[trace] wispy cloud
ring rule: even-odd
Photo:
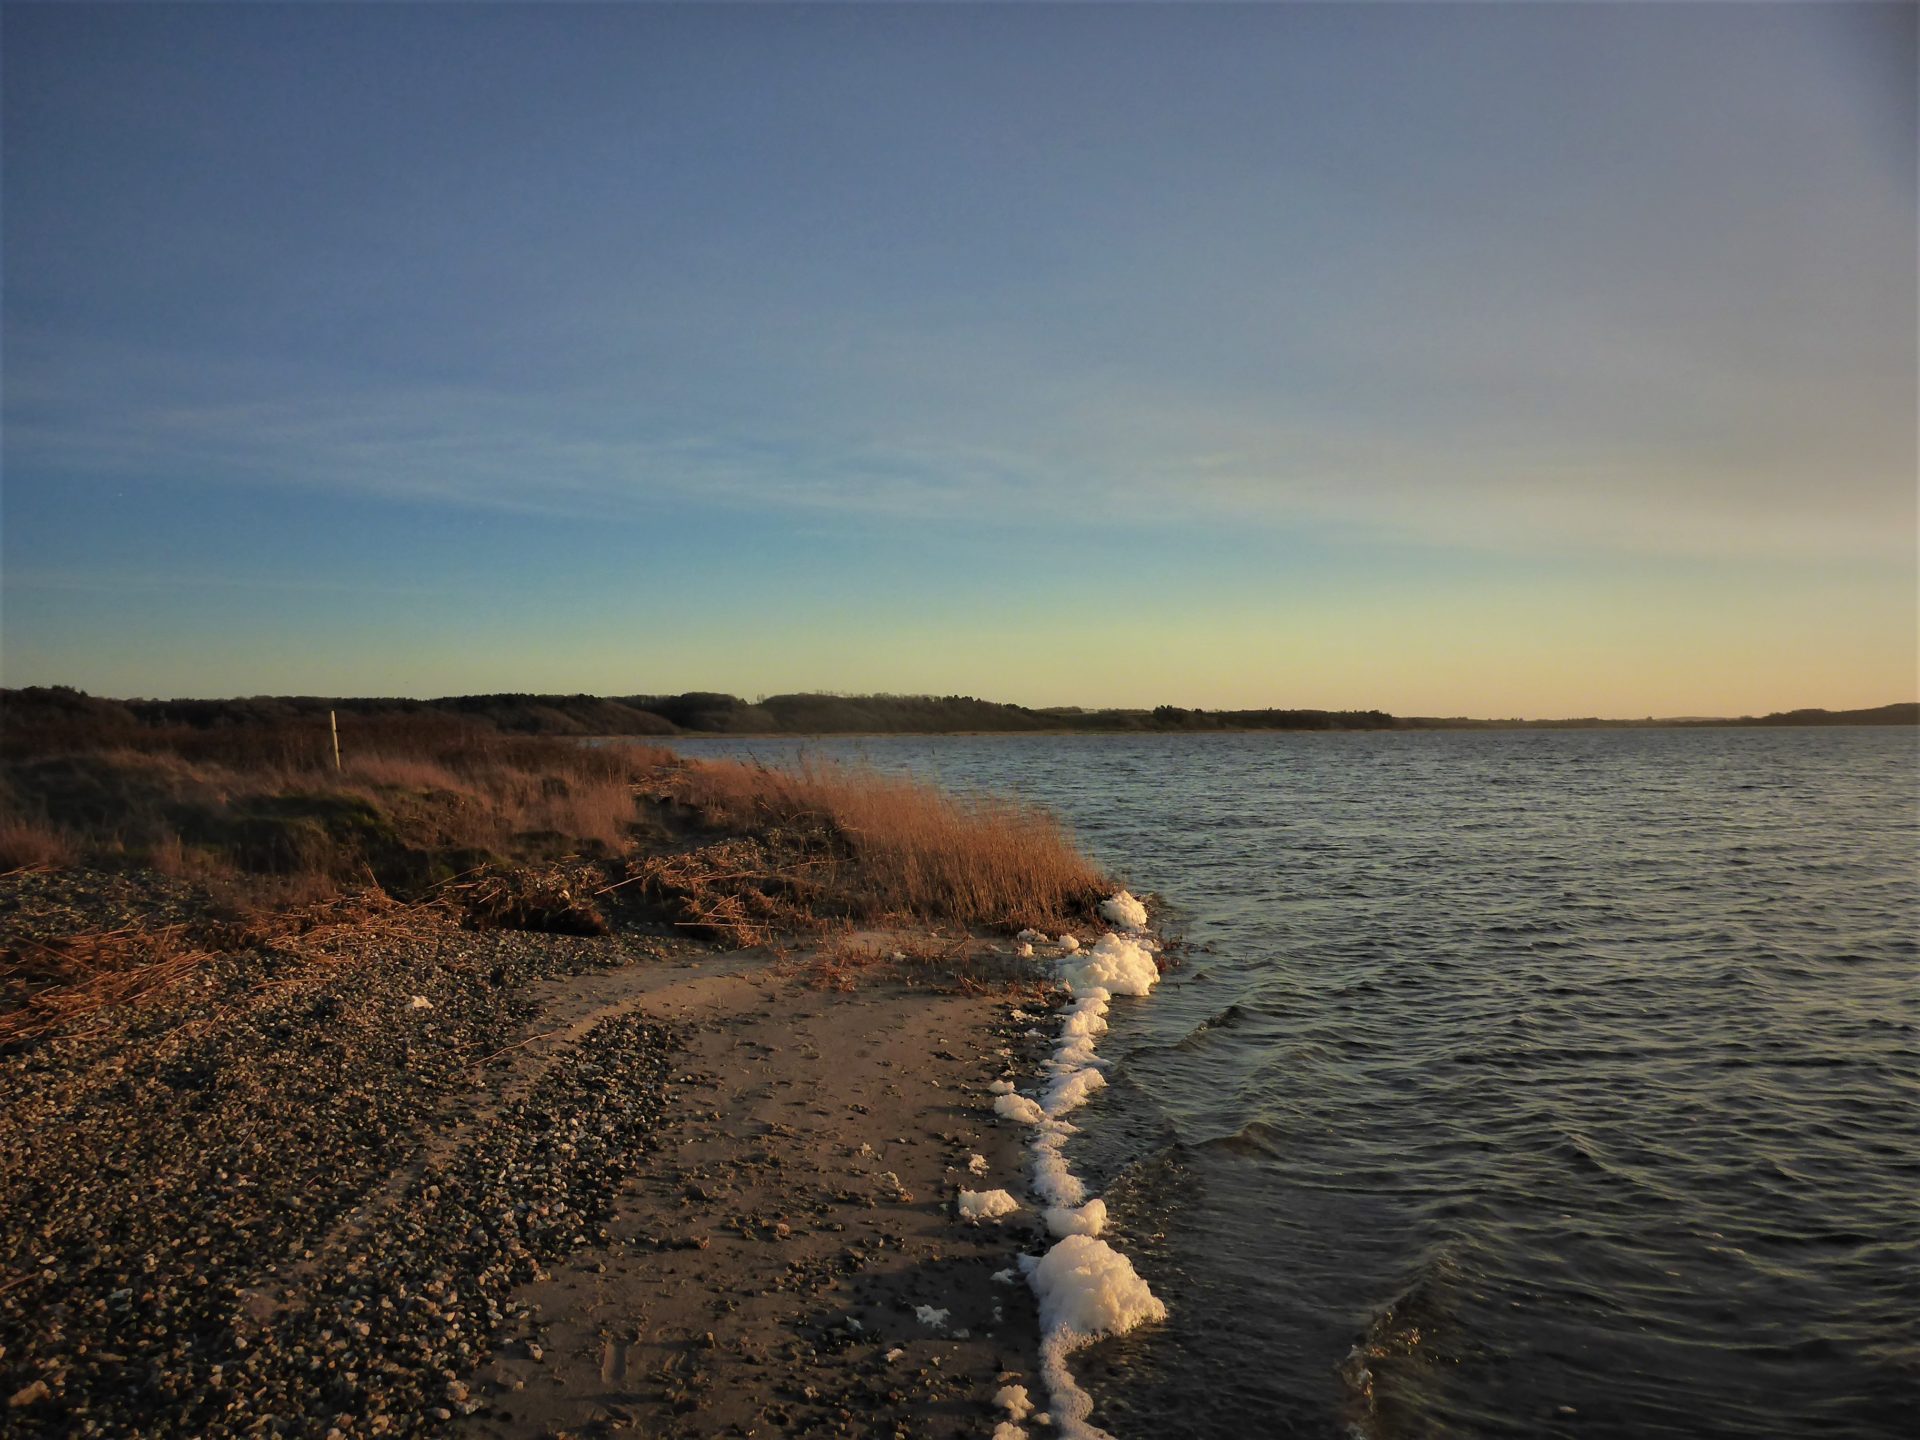
[[[7,467],[12,474],[77,474],[139,486],[215,483],[281,486],[591,522],[646,519],[664,504],[905,523],[966,521],[1015,527],[1080,522],[1135,528],[1145,536],[1169,522],[1342,530],[1429,545],[1534,551],[1591,548],[1655,555],[1896,558],[1912,554],[1915,513],[1910,457],[1843,443],[1824,455],[1790,437],[1731,436],[1712,442],[1568,433],[1522,416],[1501,427],[1480,416],[1383,427],[1364,408],[1346,418],[1286,417],[1117,386],[1097,404],[1081,393],[1071,414],[985,444],[954,434],[960,423],[888,429],[882,416],[856,411],[806,428],[777,425],[719,433],[621,421],[602,407],[449,387],[195,404],[134,402],[96,408],[83,420],[16,412],[6,427]],[[92,394],[114,394],[113,376],[102,375]]]
[[[40,569],[9,565],[3,579],[7,591],[110,595],[199,591],[242,592],[283,595],[373,595],[416,598],[447,593],[445,587],[362,581],[334,581],[294,577],[247,575],[206,571],[188,572],[135,571],[117,567],[108,569]]]

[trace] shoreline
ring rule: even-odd
[[[1578,732],[1735,730],[1769,732],[1788,730],[1848,731],[1862,729],[1914,729],[1916,722],[1892,721],[1793,724],[1767,724],[1729,720],[1654,722],[1478,722],[1395,727],[1297,727],[1225,726],[1202,728],[1098,728],[1058,727],[1054,728],[905,731],[839,731],[817,732],[769,731],[713,732],[691,731],[660,735],[607,734],[563,737],[585,742],[672,746],[687,742],[731,742],[751,740],[817,741],[828,740],[974,738],[1017,739],[1068,736],[1088,738],[1138,738],[1162,736],[1198,739],[1260,735],[1401,736],[1446,733]]]
[[[808,950],[731,951],[629,927],[603,938],[462,929],[450,923],[394,938],[346,928],[291,964],[271,948],[230,954],[153,1006],[104,1012],[81,1034],[0,1054],[7,1085],[0,1376],[17,1434],[235,1434],[548,1436],[556,1431],[976,1435],[992,1430],[998,1389],[1037,1381],[1040,1340],[1032,1292],[993,1279],[1046,1236],[1035,1204],[995,1222],[967,1223],[953,1213],[960,1188],[1025,1188],[1026,1127],[995,1118],[989,1084],[1012,1068],[1023,1084],[1038,1074],[1052,1040],[1008,1013],[1035,993],[949,993],[911,975],[842,992],[808,983]]]
[[[350,749],[383,730],[455,727],[509,738],[620,739],[635,744],[676,738],[865,737],[880,735],[1209,734],[1558,730],[1875,728],[1920,726],[1920,701],[1836,709],[1802,707],[1759,715],[1691,713],[1537,716],[1401,715],[1374,708],[1127,706],[1025,706],[963,696],[861,695],[797,693],[747,700],[721,692],[612,696],[507,693],[437,697],[240,697],[112,700],[57,685],[0,689],[14,748],[28,752],[75,740],[94,748],[151,744],[200,747],[191,737],[233,727],[282,730],[283,749],[323,756],[323,741],[337,732]]]

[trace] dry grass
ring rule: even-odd
[[[491,748],[447,762],[404,754],[374,753],[356,758],[333,785],[378,800],[402,796],[442,802],[453,830],[447,840],[479,848],[506,849],[517,836],[542,835],[560,837],[574,846],[618,854],[626,846],[635,817],[634,775],[657,767],[671,757],[652,748],[620,747],[617,764],[606,761],[607,753],[570,745],[522,744],[498,750]]]
[[[0,1046],[31,1038],[52,1029],[64,1027],[106,1005],[136,1003],[171,986],[197,968],[212,953],[188,943],[180,926],[151,929],[134,928],[40,940],[24,937],[0,955],[0,990],[7,996],[8,1008],[0,1017]]]
[[[259,913],[234,922],[198,925],[130,926],[114,930],[47,938],[17,937],[0,954],[0,993],[7,1003],[0,1015],[0,1047],[59,1030],[75,1035],[89,1016],[109,1005],[141,1005],[157,998],[222,952],[268,943],[287,953],[318,959],[322,941],[347,929],[359,937],[371,933],[422,933],[445,921],[446,907],[439,904],[401,904],[375,888],[332,896],[277,913]]]
[[[967,994],[990,993],[1043,1006],[1051,986],[1031,961],[982,949],[981,942],[970,934],[952,938],[899,936],[882,943],[858,940],[848,935],[833,936],[795,956],[784,957],[778,969],[818,989],[850,992],[880,980],[896,980],[937,990]]]
[[[423,753],[366,750],[345,769],[191,757],[170,750],[126,748],[38,756],[10,762],[0,802],[0,839],[12,864],[135,864],[218,888],[275,890],[285,897],[314,898],[364,882],[370,873],[385,888],[414,893],[483,862],[551,861],[573,853],[615,858],[629,851],[640,814],[635,782],[670,757],[657,750],[466,736]],[[58,830],[33,819],[42,814],[60,818]],[[239,756],[262,748],[238,745]]]
[[[735,761],[692,762],[670,776],[671,797],[698,810],[710,824],[739,829],[806,832],[823,828],[837,838],[852,864],[834,876],[841,913],[864,918],[891,915],[945,919],[1004,928],[1057,925],[1082,914],[1107,888],[1106,878],[1080,854],[1058,822],[1045,811],[1010,799],[958,796],[919,780],[821,762],[786,771]]]
[[[645,899],[664,905],[677,915],[674,923],[704,937],[742,948],[769,943],[782,932],[818,929],[823,922],[837,862],[831,854],[810,853],[781,836],[768,840],[746,835],[682,851],[645,857],[629,865],[627,878],[609,889],[635,885]]]
[[[344,774],[361,785],[428,792],[439,790],[457,790],[465,787],[466,782],[447,765],[435,760],[416,755],[385,753],[359,754],[346,766]]]
[[[77,858],[77,849],[70,837],[57,827],[22,815],[0,816],[0,874],[25,869],[53,868],[70,864]]]
[[[796,975],[814,988],[851,993],[861,985],[892,973],[893,965],[889,953],[877,945],[856,943],[848,939],[836,937],[806,952],[796,959],[789,959],[780,968],[784,973]]]
[[[561,866],[540,866],[501,871],[491,870],[441,886],[441,896],[461,908],[467,924],[476,928],[525,929],[576,935],[600,935],[608,933],[609,925],[595,902],[602,889],[580,872]]]

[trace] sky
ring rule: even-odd
[[[1320,706],[1448,716],[1711,715],[1920,698],[1916,485],[1916,8],[1901,4],[886,5],[5,5],[0,19],[0,680],[122,696],[842,690],[974,695],[1035,705]]]

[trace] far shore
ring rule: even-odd
[[[1203,729],[1041,728],[1026,730],[965,729],[914,731],[815,731],[683,732],[675,735],[641,736],[626,734],[584,735],[577,738],[600,742],[649,742],[669,744],[762,740],[795,741],[968,738],[1019,739],[1065,737],[1132,739],[1156,736],[1188,738],[1237,737],[1256,735],[1396,736],[1487,731],[1598,731],[1639,730],[1912,728],[1920,719],[1764,724],[1752,720],[1712,719],[1708,720],[1634,721],[1475,721],[1377,729],[1336,729],[1245,726],[1220,726]]]
[[[800,694],[765,696],[751,701],[721,692],[617,696],[510,693],[437,698],[276,696],[220,699],[102,699],[63,686],[0,690],[6,736],[21,736],[30,748],[77,741],[96,746],[140,743],[150,733],[296,726],[352,732],[369,725],[432,722],[484,727],[505,735],[644,740],[704,738],[870,738],[888,735],[1089,734],[1156,735],[1294,733],[1830,727],[1920,725],[1920,702],[1848,710],[1796,709],[1759,716],[1529,719],[1399,716],[1378,709],[1338,710],[1303,708],[1211,709],[1166,704],[1144,709],[1059,707],[1037,708],[964,696]]]

